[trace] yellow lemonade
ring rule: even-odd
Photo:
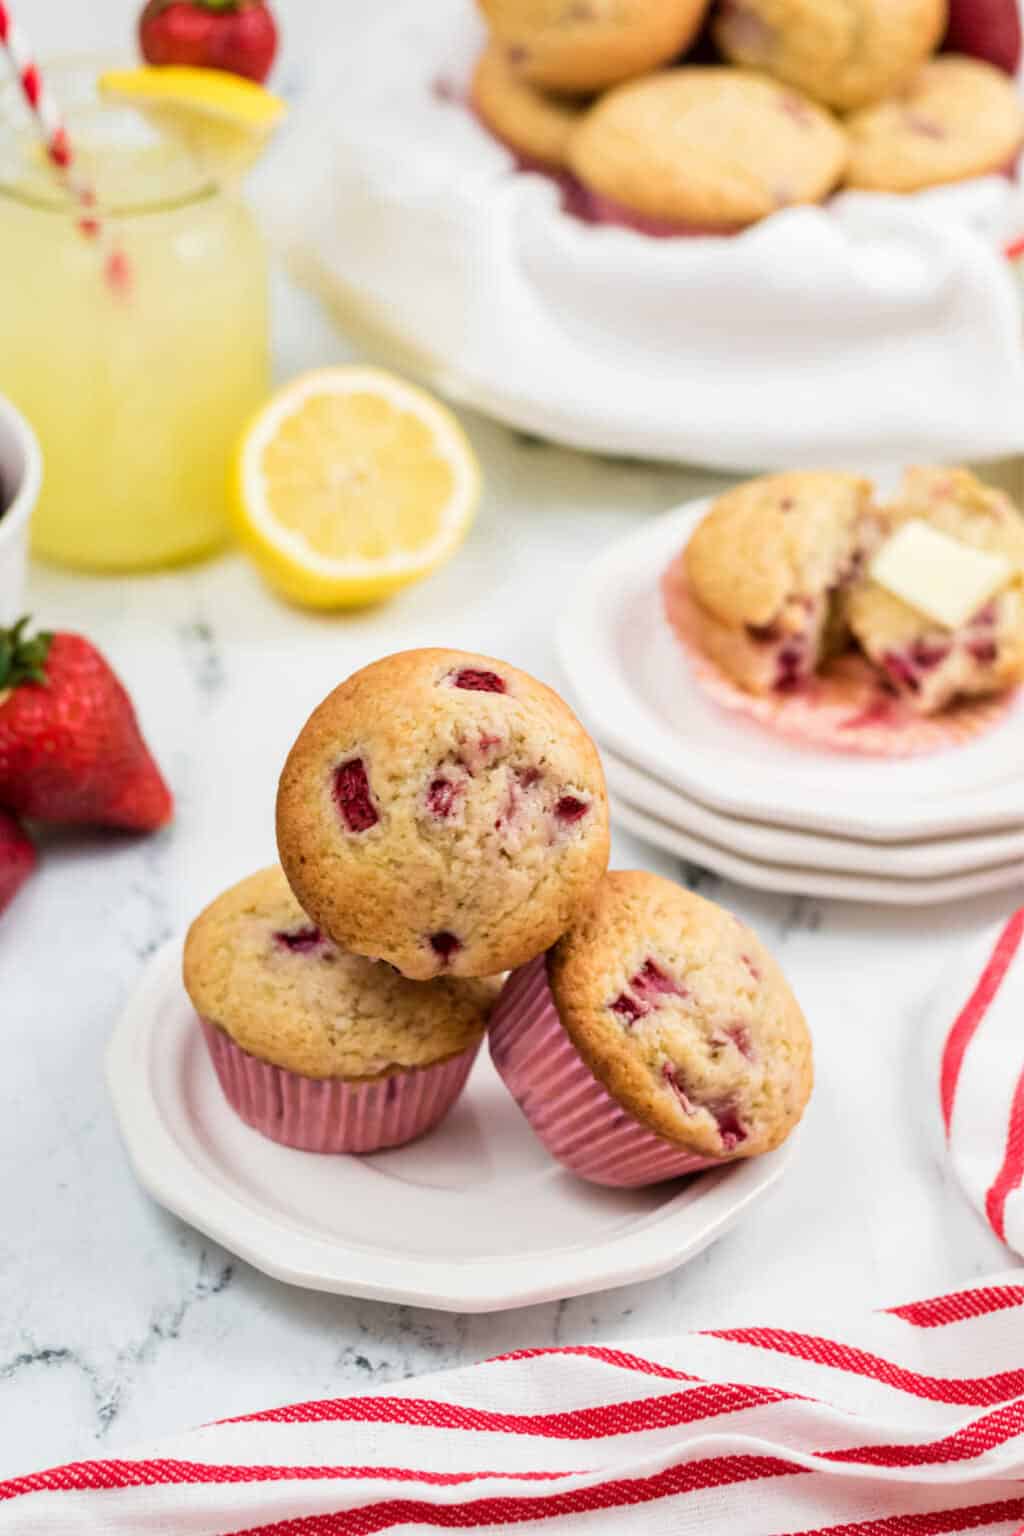
[[[52,81],[63,102],[74,98],[68,118],[80,173],[95,190],[98,234],[83,230],[81,207],[59,186],[13,101],[7,113],[0,157],[0,387],[33,423],[44,453],[44,485],[33,528],[34,549],[44,558],[91,570],[127,570],[187,560],[218,547],[228,535],[228,474],[242,427],[266,395],[268,380],[267,264],[262,235],[240,198],[214,183],[188,150],[131,107],[102,105],[94,96],[94,68],[72,86],[59,70]]]

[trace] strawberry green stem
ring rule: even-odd
[[[0,629],[0,695],[24,683],[48,684],[45,669],[54,636],[52,632],[40,631],[33,636],[26,634],[30,619],[25,615],[10,629]]]

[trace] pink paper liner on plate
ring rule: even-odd
[[[562,1024],[548,980],[545,954],[510,975],[492,1018],[488,1044],[494,1065],[539,1139],[555,1159],[584,1180],[612,1187],[640,1187],[720,1165],[728,1160],[702,1157],[650,1132],[622,1108],[593,1075],[576,1050]]]
[[[399,1071],[373,1081],[318,1080],[274,1066],[245,1052],[223,1030],[205,1018],[199,1020],[224,1096],[242,1120],[268,1138],[298,1150],[321,1153],[367,1153],[405,1144],[429,1131],[446,1115],[463,1090],[481,1043],[477,1042],[454,1057],[425,1068]]]
[[[800,691],[788,694],[756,695],[747,692],[729,678],[701,649],[698,610],[688,590],[681,553],[664,572],[662,588],[666,617],[682,647],[698,685],[718,705],[745,716],[793,740],[839,752],[886,757],[922,755],[962,744],[998,724],[1008,712],[1015,694],[1011,691],[979,700],[966,700],[936,716],[918,716],[880,685],[878,673],[859,653],[839,656]]]

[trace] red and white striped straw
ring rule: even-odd
[[[41,127],[49,158],[62,171],[70,171],[73,159],[71,145],[58,108],[42,77],[23,33],[4,3],[0,0],[0,40],[7,52],[15,70],[24,96]]]
[[[76,170],[73,146],[57,104],[44,79],[23,31],[12,15],[5,0],[0,0],[0,42],[10,59],[23,95],[36,121],[49,159],[60,175],[65,185],[82,210],[78,228],[88,238],[100,238],[103,232],[96,210],[96,197],[91,185],[81,179]],[[116,247],[106,252],[105,273],[109,286],[122,293],[129,286],[130,270],[124,252]]]

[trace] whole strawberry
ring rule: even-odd
[[[35,848],[16,820],[5,811],[0,810],[0,915],[4,911],[35,867],[37,860]]]
[[[180,65],[224,70],[264,83],[270,71],[277,48],[277,29],[272,15],[263,0],[149,0],[142,14],[139,27],[140,47],[147,62],[153,65]]]
[[[102,825],[142,831],[153,830],[171,819],[172,797],[141,736],[130,698],[102,655],[84,637],[67,633],[28,635],[26,619],[10,630],[0,630],[0,805],[21,816],[46,822]]]

